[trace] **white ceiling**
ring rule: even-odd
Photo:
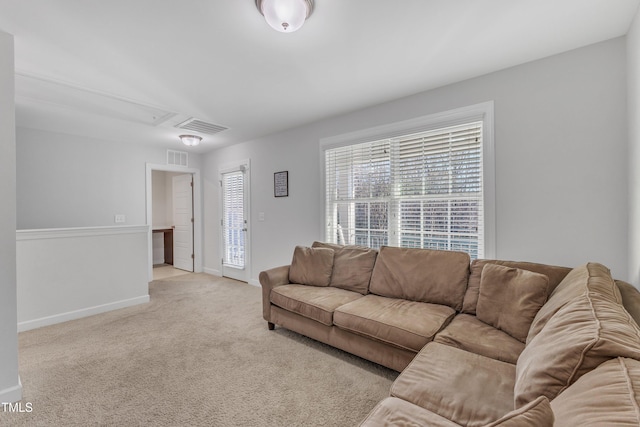
[[[213,136],[205,136],[203,144],[193,151],[202,152],[226,145],[246,141],[331,116],[341,114],[626,34],[640,4],[639,0],[315,0],[315,11],[302,29],[289,35],[271,30],[251,0],[0,0],[0,29],[15,36],[17,124],[21,126],[127,142],[180,147],[177,137],[182,131],[172,126],[190,117],[230,128]]]

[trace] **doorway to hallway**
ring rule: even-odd
[[[153,266],[166,263],[187,272],[202,272],[202,232],[200,176],[199,170],[179,166],[146,164],[146,202],[147,208],[146,223],[150,228],[149,237],[148,276],[150,282],[154,277],[154,271]]]

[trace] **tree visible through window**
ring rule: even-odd
[[[332,243],[361,245],[377,248],[383,245],[466,251],[474,258],[483,257],[484,218],[483,211],[483,162],[482,121],[377,141],[326,149],[325,154],[326,202],[326,239]]]

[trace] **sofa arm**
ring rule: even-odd
[[[272,289],[281,285],[289,284],[289,265],[274,268],[260,272],[259,277],[259,281],[262,287],[263,318],[268,322],[271,322],[270,315],[270,294]]]
[[[619,280],[614,280],[619,289],[623,300],[623,305],[626,310],[636,322],[640,325],[640,293],[637,288],[630,284],[626,282]]]

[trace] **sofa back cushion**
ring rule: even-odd
[[[290,283],[317,286],[329,286],[333,267],[334,250],[326,248],[312,248],[300,246],[295,247],[293,257],[289,271],[289,279]]]
[[[592,371],[586,374],[550,403],[556,418],[555,427],[626,426],[640,426],[640,361],[619,357],[605,362]]]
[[[640,324],[640,291],[634,286],[626,282],[618,280],[615,280],[615,282],[621,295],[623,305],[639,326]]]
[[[330,282],[330,286],[352,291],[365,295],[368,293],[370,280],[377,255],[377,251],[373,249],[361,246],[349,245],[340,245],[315,241],[312,245],[313,248],[328,248],[334,250],[334,254],[333,269]]]
[[[476,318],[506,333],[524,343],[526,339],[532,322],[536,315],[547,299],[547,292],[549,280],[546,275],[524,270],[489,263],[485,265],[482,273],[479,296],[477,305]]]
[[[471,263],[468,287],[464,299],[462,310],[463,313],[475,315],[480,285],[481,276],[484,266],[488,263],[501,265],[509,267],[517,268],[546,275],[549,279],[549,285],[548,292],[551,293],[571,270],[570,268],[527,262],[496,260],[477,259]]]
[[[588,263],[570,271],[567,275],[551,294],[545,304],[540,310],[532,323],[527,339],[527,344],[540,332],[548,321],[558,310],[578,296],[586,293],[596,295],[609,301],[621,304],[622,300],[620,292],[612,277],[608,268],[601,264],[595,263]]]
[[[520,407],[541,395],[546,396],[551,400],[585,374],[607,360],[620,356],[640,359],[640,330],[635,322],[621,305],[593,293],[584,293],[571,301],[558,310],[545,325],[543,329],[526,345],[517,362],[514,394],[516,407]]]
[[[370,292],[382,296],[422,302],[446,305],[458,310],[461,308],[468,281],[470,258],[468,254],[462,252],[407,248],[390,247],[382,246],[380,250],[374,267],[370,285]]]

